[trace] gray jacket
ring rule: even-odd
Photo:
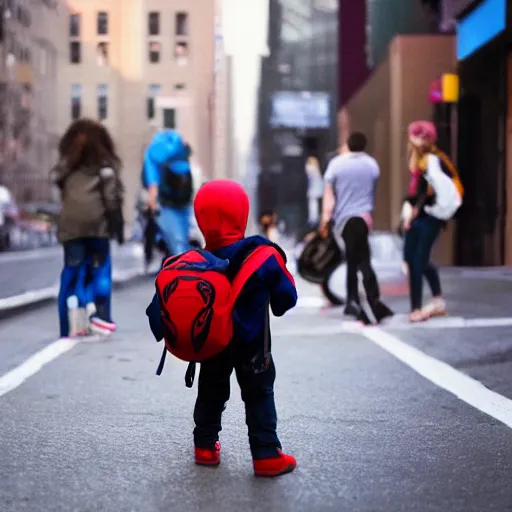
[[[61,208],[58,219],[58,228],[57,232],[58,240],[62,243],[81,238],[110,238],[118,235],[114,232],[124,227],[115,224],[122,223],[123,188],[119,178],[119,169],[106,164],[100,167],[80,167],[70,171],[63,161],[52,169],[51,174],[52,181],[59,187],[61,195]]]

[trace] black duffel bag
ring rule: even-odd
[[[340,249],[330,229],[328,236],[324,238],[315,230],[306,234],[303,240],[306,244],[297,262],[297,270],[300,276],[307,281],[316,284],[323,284],[340,265],[345,262],[345,255]]]

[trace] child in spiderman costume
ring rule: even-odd
[[[234,369],[241,389],[241,395],[245,405],[249,439],[255,475],[273,477],[293,471],[297,465],[294,457],[283,453],[276,431],[277,417],[274,399],[274,384],[276,372],[270,349],[269,305],[275,316],[281,316],[296,305],[297,294],[293,278],[286,269],[286,257],[282,249],[262,236],[245,237],[249,211],[249,199],[242,187],[234,182],[226,180],[216,180],[205,184],[199,191],[193,204],[198,224],[206,240],[205,263],[213,254],[217,267],[225,261],[227,273],[235,278],[250,256],[265,246],[272,248],[273,252],[260,266],[252,270],[237,296],[232,312],[233,334],[227,348],[211,358],[202,361],[199,375],[198,394],[194,412],[195,427],[194,432],[195,460],[198,465],[215,466],[220,463],[220,449],[219,436],[222,413],[230,396],[230,378]],[[169,313],[162,311],[162,304],[172,291],[166,293],[173,283],[168,283],[162,294],[155,296],[147,311],[151,328],[157,340],[164,338],[162,319],[167,314],[173,315],[172,307]],[[179,268],[184,268],[185,253]],[[180,314],[176,311],[175,317],[179,323]]]

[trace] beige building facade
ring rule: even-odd
[[[67,55],[59,70],[58,128],[61,133],[74,119],[82,117],[101,119],[111,131],[124,164],[124,180],[127,190],[127,220],[133,219],[133,206],[140,183],[141,165],[145,147],[157,129],[168,128],[180,130],[192,146],[194,163],[200,167],[205,177],[211,177],[213,170],[213,155],[214,33],[214,0],[68,0],[69,12],[66,17],[66,37]]]
[[[4,0],[0,2],[2,27],[0,42],[0,182],[8,187],[20,203],[47,202],[51,197],[48,174],[56,158],[56,150],[59,134],[57,123],[57,99],[58,67],[66,49],[63,22],[67,8],[64,0]]]

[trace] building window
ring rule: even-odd
[[[147,116],[149,120],[154,119],[155,115],[155,101],[159,94],[161,90],[161,86],[158,84],[150,84],[148,88],[147,109]]]
[[[188,14],[184,12],[178,12],[175,16],[175,36],[189,36],[189,27]]]
[[[74,41],[70,42],[70,62],[73,64],[80,64],[81,62],[81,43],[77,41]]]
[[[108,13],[104,11],[97,13],[97,34],[100,35],[108,35]]]
[[[107,42],[101,42],[97,44],[97,62],[99,66],[107,66],[109,63],[109,46]]]
[[[160,16],[159,12],[150,12],[148,15],[148,32],[150,36],[156,36],[160,35]]]
[[[80,31],[81,15],[78,13],[74,13],[69,16],[69,36],[72,37],[80,37]]]
[[[176,129],[176,112],[174,108],[166,108],[164,109],[163,110],[163,127],[166,129]]]
[[[97,86],[97,112],[99,120],[103,120],[107,119],[108,115],[108,84],[101,84]]]
[[[72,120],[78,120],[81,116],[82,102],[81,97],[82,99],[82,86],[79,84],[71,84],[71,116]]]
[[[150,42],[149,45],[149,61],[152,63],[159,63],[160,61],[161,45],[159,42]]]
[[[184,42],[178,42],[175,46],[175,58],[178,65],[183,66],[187,64],[189,55],[188,43]]]

